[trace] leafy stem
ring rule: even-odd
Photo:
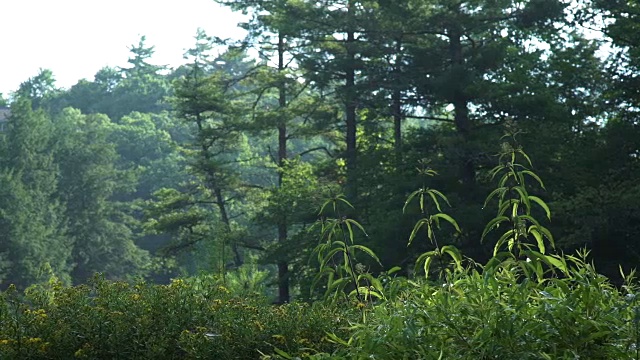
[[[383,298],[381,282],[361,270],[362,266],[356,262],[356,251],[360,251],[365,253],[380,265],[380,260],[374,252],[366,246],[355,243],[355,229],[359,229],[366,237],[367,235],[362,225],[355,220],[343,215],[339,209],[341,205],[354,208],[342,195],[338,195],[326,201],[322,207],[319,214],[324,217],[320,220],[321,226],[321,242],[315,249],[320,268],[313,285],[323,278],[327,278],[325,297],[335,297],[341,294],[345,294],[345,289],[348,284],[353,284],[354,288],[347,296],[355,296],[359,305],[373,297]],[[326,215],[328,209],[332,209],[333,217]],[[342,256],[342,261],[337,263],[334,258]]]
[[[456,221],[448,214],[442,212],[441,201],[451,206],[446,196],[438,190],[424,186],[408,195],[402,211],[406,212],[407,207],[413,200],[417,199],[422,217],[416,223],[409,237],[408,245],[409,247],[421,229],[426,226],[427,234],[427,239],[436,249],[426,252],[420,255],[416,261],[416,270],[421,264],[426,277],[428,276],[431,263],[435,257],[442,263],[442,254],[448,254],[453,260],[457,269],[461,269],[461,253],[454,245],[439,246],[435,230],[440,229],[440,222],[444,221],[453,226],[459,234],[461,231]],[[425,161],[421,161],[418,170],[419,173],[428,177],[432,177],[437,175],[436,171],[428,167]],[[430,200],[437,211],[430,215],[429,209],[426,204]]]

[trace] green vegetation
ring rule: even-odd
[[[502,163],[491,172],[501,174],[496,190],[489,194],[485,205],[493,198],[498,197],[498,215],[487,224],[485,235],[503,223],[509,224],[494,246],[494,256],[485,266],[463,258],[453,245],[438,247],[436,237],[441,219],[459,229],[455,220],[441,212],[419,219],[409,242],[422,226],[426,226],[428,238],[437,248],[418,257],[415,269],[423,268],[427,277],[410,279],[393,276],[397,268],[373,277],[357,259],[357,251],[378,259],[370,249],[354,242],[354,229],[365,230],[355,220],[340,216],[340,205],[352,206],[340,195],[323,204],[321,214],[330,206],[337,217],[319,219],[321,242],[316,249],[320,266],[317,278],[328,278],[323,302],[271,305],[266,300],[260,285],[267,275],[254,268],[244,268],[226,275],[230,287],[225,286],[225,277],[203,275],[174,280],[168,285],[135,284],[107,281],[97,276],[86,285],[66,288],[53,274],[47,284],[33,285],[22,296],[12,285],[3,293],[0,311],[0,355],[9,358],[44,359],[85,358],[174,359],[224,358],[229,359],[370,359],[445,359],[516,359],[637,359],[640,351],[640,305],[636,297],[638,291],[633,274],[626,276],[624,286],[616,288],[587,261],[586,250],[575,255],[546,255],[545,238],[553,248],[552,235],[531,215],[532,203],[539,205],[549,219],[551,214],[543,199],[528,195],[525,174],[542,186],[542,181],[535,173],[517,161],[521,155],[530,166],[529,156],[515,144],[503,143]],[[437,190],[425,187],[411,194],[406,204],[418,196],[421,210],[426,213],[425,198],[431,201],[440,212],[440,201],[448,202],[446,196]],[[430,264],[434,258],[439,265],[436,280],[431,280]],[[436,173],[430,169],[424,172],[432,176]]]
[[[53,72],[44,69],[0,101],[11,110],[0,137],[0,358],[161,358],[528,359],[640,359],[640,315],[634,269],[640,258],[640,141],[638,84],[640,44],[632,35],[640,22],[637,1],[483,0],[375,0],[287,1],[219,0],[220,4],[254,15],[243,25],[249,35],[240,42],[226,41],[199,31],[182,67],[171,69],[153,64],[153,49],[143,37],[131,48],[128,68],[104,68],[68,89],[57,88]],[[599,41],[585,36],[586,28],[599,30]]]

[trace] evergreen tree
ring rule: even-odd
[[[244,139],[240,123],[242,119],[234,103],[237,93],[233,73],[245,67],[244,54],[231,51],[216,59],[209,57],[210,43],[205,34],[199,30],[196,40],[196,47],[186,53],[191,61],[187,68],[186,75],[175,82],[175,105],[178,116],[193,132],[187,143],[181,145],[188,156],[188,167],[192,177],[186,180],[179,189],[163,189],[157,192],[158,200],[147,208],[147,228],[154,232],[173,232],[177,241],[169,247],[178,250],[201,245],[205,241],[207,247],[217,249],[215,264],[224,275],[229,248],[234,268],[241,266],[244,260],[240,248],[241,235],[234,219],[242,195],[236,166],[243,147]],[[215,211],[215,218],[211,215]]]
[[[78,110],[67,108],[56,119],[54,132],[55,138],[55,159],[60,169],[60,179],[58,185],[58,197],[65,205],[65,213],[67,220],[67,235],[74,240],[73,253],[74,266],[72,274],[74,283],[83,283],[99,271],[108,277],[122,279],[144,274],[149,260],[146,252],[137,247],[134,236],[136,222],[127,210],[130,205],[114,201],[114,195],[133,191],[132,177],[128,175],[126,170],[116,168],[119,157],[114,143],[109,141],[109,136],[113,129],[110,121],[105,115],[83,115]]]
[[[1,191],[0,202],[0,227],[3,285],[11,283],[24,287],[41,280],[40,276],[45,266],[50,266],[56,275],[68,281],[71,262],[72,243],[67,235],[65,211],[65,206],[55,197],[59,176],[59,170],[52,153],[52,123],[42,110],[33,111],[31,101],[19,96],[11,107],[8,130],[2,140],[3,156],[0,166]]]

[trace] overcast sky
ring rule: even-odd
[[[194,38],[198,27],[204,28],[208,35],[224,38],[242,36],[242,31],[235,25],[242,20],[242,16],[219,6],[210,0],[0,0],[0,92],[6,96],[17,89],[20,83],[37,74],[40,68],[53,70],[58,86],[68,88],[82,78],[93,80],[93,75],[104,66],[124,66],[129,56],[128,47],[138,43],[141,34],[146,36],[148,45],[154,45],[156,52],[151,63],[175,67],[183,63],[182,54],[195,43]]]

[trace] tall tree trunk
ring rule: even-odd
[[[278,267],[278,283],[279,303],[286,303],[290,301],[289,284],[289,269],[287,260],[279,260],[277,265]],[[284,57],[284,35],[280,33],[278,39],[278,70],[281,76],[281,80],[279,84],[279,106],[282,112],[287,105],[286,96],[286,86],[284,78],[281,73],[285,70]],[[285,164],[287,157],[287,134],[286,119],[281,117],[278,127],[278,167],[282,170]],[[281,244],[287,241],[288,231],[287,220],[284,215],[277,224],[278,230],[278,242]],[[278,187],[282,187],[284,173],[280,171],[278,177]]]
[[[392,105],[394,128],[394,148],[397,164],[400,165],[402,158],[402,123],[403,119],[401,98],[402,94],[400,84],[401,65],[402,61],[401,53],[402,47],[402,42],[398,39],[396,42],[396,58],[394,68],[392,100]]]
[[[226,205],[226,201],[224,198],[221,188],[216,186],[214,181],[214,189],[213,189],[216,199],[216,203],[220,212],[220,216],[225,228],[225,232],[227,235],[231,234],[231,230],[230,221],[227,210]],[[236,241],[231,241],[230,244],[233,255],[234,261],[234,265],[236,268],[241,266],[243,262],[240,252],[239,247]],[[211,178],[215,180],[212,175]]]
[[[471,130],[472,124],[469,118],[468,99],[464,88],[465,84],[461,84],[459,80],[462,80],[460,76],[464,71],[464,61],[462,52],[461,33],[458,29],[449,29],[450,55],[452,63],[452,73],[455,74],[454,80],[457,80],[451,101],[454,107],[454,123],[458,132],[461,136],[462,142],[462,151],[460,169],[462,182],[468,190],[475,182],[475,166],[472,155],[467,147],[470,140]]]
[[[209,188],[213,193],[215,197],[215,202],[220,214],[220,218],[225,229],[225,235],[231,234],[231,229],[230,220],[226,206],[226,201],[223,194],[222,189],[219,185],[214,173],[209,169],[205,169],[207,180],[207,184]],[[238,244],[233,240],[230,245],[234,256],[234,265],[239,268],[243,263]],[[202,154],[207,164],[211,162],[210,146],[204,143],[200,143]],[[223,239],[222,250],[221,272],[224,280],[226,271],[225,256],[225,247],[227,239]],[[196,123],[200,132],[203,132],[203,120],[200,114],[196,114]]]
[[[357,104],[356,103],[355,78],[355,33],[353,26],[355,7],[354,1],[350,0],[348,4],[348,24],[346,46],[346,51],[345,84],[344,91],[345,101],[346,139],[346,153],[347,179],[346,190],[347,196],[351,202],[357,197],[356,160],[357,156],[356,139],[356,132],[357,128],[356,117]]]

